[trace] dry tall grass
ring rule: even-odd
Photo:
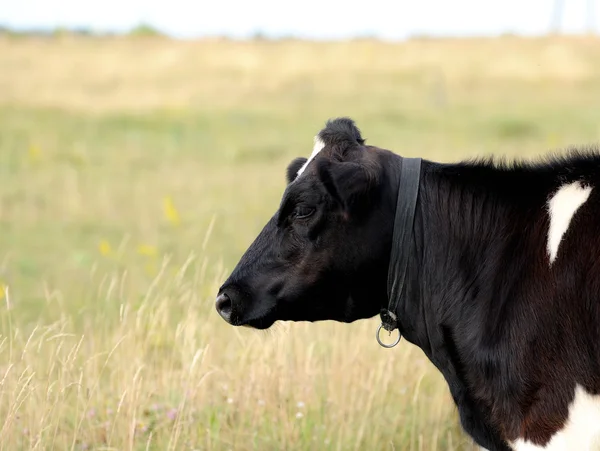
[[[323,95],[328,98],[352,95],[408,95],[406,88],[427,84],[446,83],[450,89],[458,89],[487,98],[498,99],[499,95],[486,87],[491,83],[527,82],[532,83],[577,83],[597,78],[600,55],[597,39],[592,37],[551,37],[527,40],[511,37],[475,40],[418,40],[405,43],[384,43],[371,40],[330,43],[312,43],[300,41],[260,42],[235,42],[212,40],[174,43],[165,39],[134,39],[130,38],[90,39],[64,37],[50,42],[46,39],[0,38],[0,52],[2,59],[0,102],[76,109],[81,111],[140,110],[151,108],[204,108],[247,107],[254,101],[267,100],[270,106],[278,108],[282,105],[273,97],[285,92],[303,95]]]
[[[148,287],[146,296],[136,302],[127,287],[127,272],[105,277],[90,284],[89,302],[93,304],[118,304],[118,315],[101,314],[102,308],[82,307],[83,331],[73,325],[75,312],[62,311],[62,319],[26,331],[17,326],[18,318],[9,312],[4,318],[1,352],[3,359],[0,408],[2,449],[433,449],[458,449],[465,441],[455,432],[446,392],[420,354],[408,347],[393,354],[379,350],[373,339],[373,323],[366,322],[353,328],[335,327],[281,326],[268,335],[224,329],[214,316],[206,296],[198,296],[199,284],[216,288],[216,282],[203,280],[201,258],[171,272],[166,264]],[[48,303],[66,294],[56,291],[48,296]],[[192,273],[185,283],[185,272]]]
[[[160,39],[40,39],[0,38],[0,299],[0,449],[347,450],[469,450],[472,444],[458,429],[455,411],[443,380],[419,350],[404,342],[393,350],[380,349],[375,340],[376,319],[351,324],[279,324],[267,333],[229,328],[216,314],[213,305],[217,287],[277,205],[284,183],[284,167],[292,157],[309,154],[313,135],[329,116],[353,115],[370,142],[406,154],[448,160],[485,153],[533,156],[561,146],[599,140],[600,46],[593,38],[570,38],[426,41],[392,44],[363,41],[339,43],[267,42],[176,42]]]

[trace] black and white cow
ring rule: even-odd
[[[402,337],[420,348],[444,376],[459,412],[462,427],[481,446],[491,451],[576,450],[600,450],[600,153],[573,152],[537,163],[496,163],[480,160],[447,165],[422,159],[417,176],[418,190],[411,227],[400,231],[410,237],[401,253],[407,258],[406,276],[398,306],[394,311]],[[352,120],[343,117],[329,122],[316,138],[311,158],[297,158],[287,169],[288,184],[278,208],[219,290],[215,308],[228,323],[266,329],[278,320],[299,321],[333,320],[347,323],[381,314],[388,304],[388,269],[393,253],[396,207],[402,203],[402,157],[383,149],[366,144]]]

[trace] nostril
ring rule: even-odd
[[[225,320],[229,322],[231,317],[232,309],[232,304],[231,300],[227,294],[222,293],[217,296],[216,303],[216,308],[218,312]]]

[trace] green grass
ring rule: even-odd
[[[397,45],[358,42],[335,44],[297,43],[177,43],[166,40],[57,40],[0,40],[0,87],[0,296],[0,449],[313,450],[379,449],[400,450],[469,450],[472,444],[458,428],[456,413],[442,378],[419,350],[404,342],[392,351],[379,348],[374,337],[378,319],[351,324],[278,324],[268,333],[228,327],[213,310],[216,290],[279,203],[287,163],[296,156],[309,156],[313,136],[330,116],[349,115],[355,119],[369,142],[405,155],[449,161],[482,155],[533,157],[571,145],[596,143],[600,135],[600,71],[588,57],[598,51],[587,41],[438,41]],[[511,55],[520,65],[499,67],[478,56],[494,51],[499,58]],[[564,69],[544,59],[539,69],[530,56],[550,53],[564,58]]]

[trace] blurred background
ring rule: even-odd
[[[600,134],[600,41],[597,36],[599,0],[510,0],[479,2],[475,0],[355,3],[336,1],[277,2],[273,0],[200,2],[150,0],[89,2],[70,0],[0,0],[0,449],[85,450],[472,450],[472,442],[461,433],[446,384],[420,350],[406,343],[387,351],[374,341],[378,318],[353,324],[277,324],[266,333],[227,326],[213,309],[216,290],[278,205],[285,183],[285,167],[294,157],[310,155],[313,137],[329,117],[344,115],[354,118],[369,143],[406,155],[446,161],[485,155],[533,158],[568,147],[594,145]]]

